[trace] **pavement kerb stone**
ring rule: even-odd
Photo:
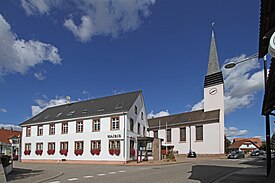
[[[64,172],[59,172],[58,174],[44,179],[37,181],[33,182],[36,183],[40,183],[45,182],[58,177],[64,174],[62,173]]]

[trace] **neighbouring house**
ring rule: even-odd
[[[215,40],[214,32],[212,29],[212,34],[209,57],[207,74],[206,74],[204,82],[204,92],[203,109],[199,110],[161,117],[149,119],[148,120],[150,136],[152,137],[164,139],[162,145],[164,150],[166,149],[179,154],[188,154],[189,151],[194,151],[200,155],[219,155],[224,154],[224,86],[222,73],[219,66],[218,58]]]
[[[1,130],[0,128],[0,151],[1,155],[7,155],[11,156],[14,160],[18,160],[18,158],[20,155],[20,141],[22,132],[20,131],[16,131],[11,128],[12,129],[6,129],[2,128]]]
[[[260,148],[262,144],[261,140],[258,138],[235,138],[233,141],[233,142],[228,148],[229,151],[236,151],[251,152]]]
[[[147,137],[147,128],[148,124],[142,91],[137,91],[126,93],[72,103],[48,108],[19,125],[23,128],[22,139],[22,162],[56,162],[61,161],[72,162],[101,162],[124,163],[133,159],[136,154],[138,139]]]

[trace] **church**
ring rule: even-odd
[[[219,66],[217,50],[216,47],[214,31],[212,29],[212,34],[207,73],[204,80],[204,109],[161,117],[148,119],[148,130],[151,137],[163,139],[162,144],[162,149],[169,150],[177,154],[187,154],[190,152],[194,152],[200,155],[205,155],[207,156],[224,154],[224,87],[223,76]]]

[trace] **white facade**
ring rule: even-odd
[[[49,160],[54,161],[61,161],[62,159],[68,161],[81,161],[85,160],[94,161],[114,161],[125,162],[131,160],[130,155],[130,140],[134,140],[134,149],[137,149],[137,136],[146,136],[147,126],[147,121],[145,108],[142,95],[139,95],[129,111],[104,115],[92,116],[81,118],[70,119],[70,121],[66,120],[52,121],[24,126],[22,130],[22,161],[45,161]],[[118,156],[109,154],[109,140],[120,140],[120,153]],[[95,141],[100,140],[101,142],[100,155],[91,155],[91,140]],[[75,155],[75,141],[84,141],[83,155]],[[111,130],[111,117],[119,117],[119,130]],[[68,152],[67,156],[60,154],[60,142],[68,142]],[[100,131],[93,131],[93,119],[100,119]],[[55,152],[52,156],[47,153],[48,149],[48,143],[55,143]],[[36,143],[43,143],[43,151],[42,155],[38,155],[34,152],[37,150]],[[83,121],[83,132],[76,132],[76,122],[80,120]],[[68,122],[68,134],[62,134],[62,123]],[[24,152],[26,150],[25,145],[29,143],[31,144],[31,151],[30,155],[25,155]],[[50,124],[55,124],[55,133],[52,135],[49,134]],[[38,125],[43,125],[43,135],[38,136]],[[134,131],[130,131],[130,118],[134,119]],[[31,135],[27,137],[27,127],[31,127]],[[140,124],[140,134],[138,134],[138,124]],[[135,113],[135,109],[137,109],[137,114]]]

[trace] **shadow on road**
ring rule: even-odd
[[[29,169],[17,168],[13,168],[12,174],[11,172],[8,176],[7,174],[7,181],[21,180],[26,179],[30,177],[32,177],[40,174],[43,173],[44,170],[33,170]]]

